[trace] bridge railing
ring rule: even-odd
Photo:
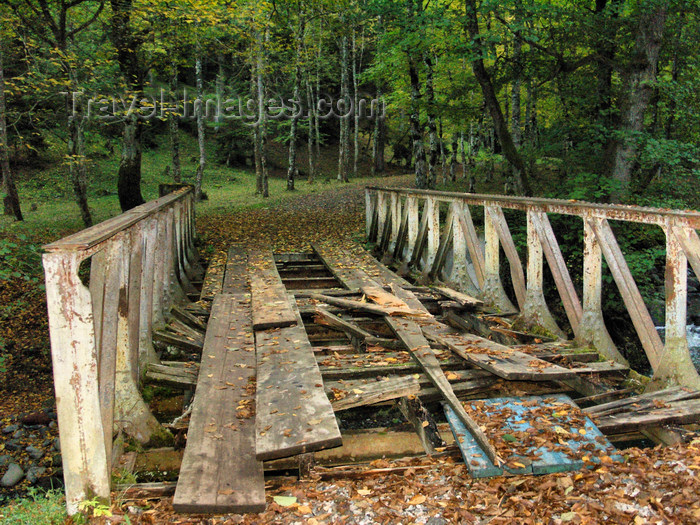
[[[194,192],[186,187],[149,202],[99,224],[45,246],[44,263],[54,380],[67,505],[70,514],[76,513],[79,502],[94,497],[109,498],[114,436],[121,432],[145,443],[162,430],[138,392],[139,378],[147,363],[158,361],[151,339],[153,329],[164,324],[173,304],[186,300],[186,292],[193,290],[190,280],[198,270],[195,247]]]
[[[543,288],[543,259],[546,259],[573,333],[578,342],[596,347],[607,358],[623,363],[625,359],[617,349],[606,328],[602,308],[603,256],[616,284],[657,380],[700,388],[700,379],[689,355],[686,332],[687,296],[687,261],[700,278],[700,239],[695,231],[700,225],[700,213],[620,205],[604,205],[574,201],[443,192],[437,191],[367,187],[366,192],[366,228],[368,240],[376,243],[384,257],[423,274],[426,278],[444,280],[504,311],[519,311],[519,324],[540,326],[557,335],[563,334],[546,305]],[[611,220],[656,225],[664,231],[666,243],[665,290],[665,342],[661,339],[610,225]],[[551,213],[579,217],[583,225],[582,301],[577,291],[549,219]],[[522,211],[527,225],[527,256],[524,267],[504,214],[503,209]],[[501,247],[507,258],[516,305],[510,300],[503,287],[499,260]],[[478,233],[474,218],[483,216],[483,232]]]

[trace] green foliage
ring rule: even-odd
[[[67,518],[64,495],[61,491],[53,490],[47,492],[43,492],[35,488],[30,488],[28,497],[15,501],[4,507],[0,508],[0,522],[4,525],[25,525],[29,524],[44,525],[57,525],[63,523]]]
[[[27,236],[23,234],[19,234],[12,238],[5,237],[0,239],[0,280],[21,279],[33,283],[39,283],[42,277],[41,268],[41,255],[40,246],[30,242]]]

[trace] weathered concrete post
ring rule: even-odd
[[[81,259],[77,253],[51,252],[42,255],[44,264],[56,403],[62,452],[68,514],[76,514],[80,502],[95,497],[110,500],[110,471],[108,466],[100,403],[97,352],[96,348],[90,292],[79,279],[78,270]]]
[[[484,263],[484,283],[482,291],[483,299],[486,303],[505,312],[514,312],[516,310],[512,303],[505,293],[500,276],[500,241],[492,215],[485,211],[484,216],[485,250]]]
[[[654,374],[654,379],[662,383],[677,384],[700,389],[700,378],[689,354],[686,328],[687,322],[687,258],[681,244],[673,231],[673,224],[670,220],[665,229],[666,244],[665,292],[666,298],[665,341],[663,353]]]
[[[459,290],[472,295],[477,296],[480,292],[469,273],[469,265],[467,257],[467,239],[462,225],[464,209],[464,205],[459,201],[454,200],[450,205],[452,220],[454,221],[452,231],[452,267],[448,280]]]
[[[525,302],[518,319],[517,323],[527,330],[535,326],[541,327],[561,339],[566,337],[553,318],[544,298],[543,287],[543,252],[541,242],[535,224],[535,212],[532,208],[527,210],[527,242],[528,246],[527,269],[527,289]]]

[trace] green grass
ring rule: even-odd
[[[59,491],[54,491],[42,492],[36,489],[30,489],[29,496],[25,498],[13,501],[8,505],[0,508],[0,522],[4,525],[50,525],[63,523],[67,517],[65,506],[65,499],[63,493]]]

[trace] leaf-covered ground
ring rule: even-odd
[[[279,523],[294,524],[400,524],[423,523],[434,525],[452,523],[507,524],[609,523],[618,524],[678,523],[693,524],[700,522],[700,439],[687,445],[670,448],[627,449],[625,463],[608,462],[576,472],[535,476],[498,477],[481,480],[471,479],[461,461],[452,457],[437,459],[426,458],[391,461],[378,460],[365,468],[369,471],[380,469],[380,473],[327,481],[320,479],[270,483],[267,489],[267,511],[257,515],[235,515],[212,517],[180,515],[173,513],[170,498],[159,500],[125,500],[113,506],[112,523],[120,523],[124,512],[132,523],[165,523],[188,524],[202,523],[255,524]],[[390,474],[384,469],[407,467]]]

